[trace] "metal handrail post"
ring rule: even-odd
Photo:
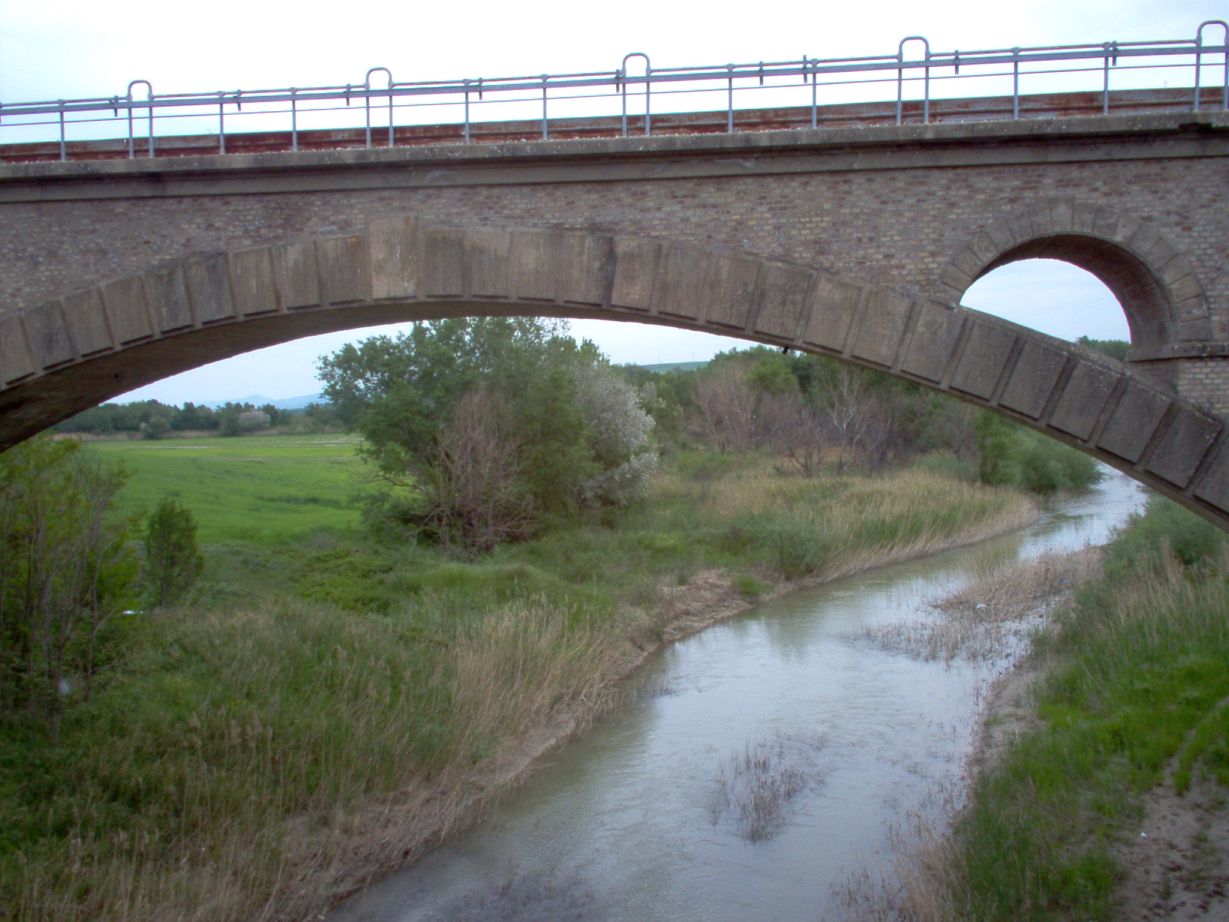
[[[297,152],[298,148],[297,115],[296,95],[297,89],[291,86],[290,91],[291,121],[292,122],[291,131],[292,151]]]
[[[1011,49],[1013,57],[1013,85],[1012,108],[1012,117],[1014,121],[1019,119],[1020,106],[1019,93],[1019,55],[1021,50],[1018,46]]]
[[[219,154],[225,154],[224,113],[224,93],[220,90],[217,94],[218,100],[218,114],[219,126],[218,130],[219,142]]]
[[[1103,76],[1102,114],[1109,114],[1109,77],[1111,62],[1111,56],[1115,67],[1117,63],[1118,42],[1103,42]]]
[[[138,79],[129,82],[126,95],[127,107],[128,141],[128,155],[129,159],[135,158],[133,107],[134,100],[133,89],[136,85],[145,85],[147,89],[147,99],[149,103],[148,112],[148,135],[147,150],[148,156],[152,158],[154,153],[153,128],[153,104],[154,95],[152,91],[152,85],[148,80]]]
[[[727,83],[728,87],[727,94],[727,133],[733,133],[734,129],[733,112],[733,78],[734,64],[727,64]]]
[[[818,59],[811,63],[811,128],[818,128],[817,96],[817,89]],[[806,82],[807,59],[804,55],[803,63],[804,69],[803,82]]]
[[[65,134],[65,113],[63,107],[65,102],[62,98],[59,102],[60,109],[58,114],[59,128],[59,140],[60,162],[67,161],[66,143]]]
[[[1201,61],[1203,44],[1202,35],[1204,28],[1211,25],[1220,25],[1225,32],[1224,73],[1222,95],[1222,110],[1229,110],[1229,24],[1222,20],[1209,20],[1201,23],[1197,30],[1195,42],[1195,69],[1193,111],[1199,111],[1201,100]]]
[[[366,147],[371,149],[372,143],[371,116],[371,75],[376,72],[385,72],[388,82],[387,88],[389,102],[388,147],[394,146],[393,108],[393,91],[394,83],[391,71],[386,67],[379,66],[368,69],[366,73],[364,84],[365,95],[364,99],[366,127],[365,133]]]
[[[470,103],[469,99],[470,91],[470,79],[463,80],[464,92],[464,112],[463,139],[466,144],[471,143],[470,114]]]
[[[924,122],[929,123],[929,69],[930,53],[929,42],[925,37],[916,35],[907,37],[901,40],[898,46],[897,63],[897,86],[896,125],[902,124],[903,112],[903,72],[904,66],[903,49],[908,42],[915,41],[921,41],[924,46],[924,61],[925,79],[924,102]]]
[[[627,62],[633,58],[642,58],[645,63],[645,115],[644,128],[646,137],[651,134],[650,96],[651,92],[651,76],[652,70],[649,56],[642,52],[635,52],[624,55],[621,67],[616,76],[621,86],[623,115],[622,120],[622,131],[625,138],[628,134],[628,127],[626,109],[627,71]]]
[[[549,140],[549,133],[547,107],[548,103],[548,85],[549,75],[543,74],[541,78],[542,82],[542,117],[541,122],[542,140]]]

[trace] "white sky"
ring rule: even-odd
[[[124,95],[130,79],[148,79],[158,93],[361,83],[369,67],[386,65],[399,81],[614,70],[629,51],[645,51],[659,67],[894,53],[901,37],[925,34],[934,51],[1075,43],[1192,38],[1200,22],[1229,16],[1226,0],[1018,0],[1010,4],[900,0],[856,4],[780,2],[765,6],[626,0],[618,3],[504,2],[433,3],[377,0],[354,4],[215,0],[202,4],[139,0],[113,4],[87,0],[0,0],[0,102]],[[1063,264],[1022,263],[1000,270],[970,289],[966,303],[1066,338],[1128,338],[1120,308],[1092,277]],[[272,398],[315,393],[315,358],[366,331],[352,331],[289,343],[178,375],[132,394],[171,402],[235,399],[257,394]],[[703,359],[740,341],[639,325],[574,321],[573,333],[595,340],[614,361],[648,363]]]

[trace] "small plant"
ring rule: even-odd
[[[149,516],[145,536],[145,562],[143,575],[150,602],[155,607],[163,607],[181,599],[191,587],[203,570],[203,559],[198,550],[196,540],[197,525],[190,511],[170,497],[165,497]]]
[[[779,740],[774,745],[764,741],[746,745],[742,754],[735,754],[718,771],[717,786],[710,807],[710,819],[715,826],[726,813],[734,816],[739,836],[752,843],[767,840],[777,833],[784,823],[788,804],[805,788],[806,776],[801,769],[787,760],[784,742]]]

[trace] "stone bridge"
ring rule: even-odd
[[[328,330],[460,314],[523,314],[614,319],[716,332],[879,368],[998,412],[1094,455],[1229,529],[1229,115],[1201,112],[744,133],[0,165],[0,447],[12,444],[88,406],[164,376],[258,347]],[[958,305],[969,284],[998,265],[1044,255],[1093,272],[1116,294],[1130,325],[1132,348],[1126,365]]]

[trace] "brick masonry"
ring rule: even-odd
[[[294,336],[388,319],[490,310],[622,317],[744,335],[884,367],[1008,414],[1096,454],[1204,511],[1229,508],[1229,450],[1222,444],[1229,382],[1229,208],[1229,118],[1187,116],[950,126],[465,147],[0,167],[0,388],[0,409],[11,432],[47,425],[46,409],[93,402],[148,378]],[[1018,255],[1059,257],[1095,270],[1118,295],[1130,320],[1139,373],[1108,367],[1055,340],[953,307],[966,286],[987,268]]]

